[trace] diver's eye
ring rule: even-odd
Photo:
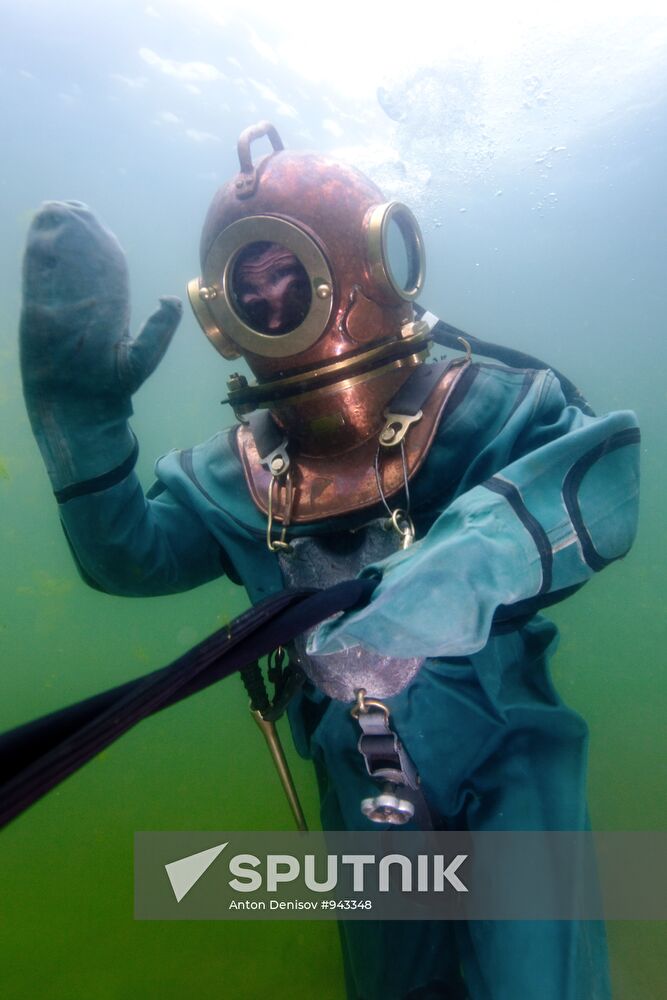
[[[304,320],[308,313],[311,299],[309,282],[297,275],[287,288],[285,298],[286,312],[288,317],[288,321],[292,327],[299,325]]]

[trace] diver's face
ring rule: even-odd
[[[270,335],[281,335],[294,329],[305,319],[310,303],[310,291],[306,272],[296,256],[284,247],[277,244],[272,244],[266,250],[239,262],[234,274],[236,299],[247,322],[255,329]]]

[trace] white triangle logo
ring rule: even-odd
[[[180,902],[225,848],[228,842],[186,857],[165,865],[165,868],[177,901]]]

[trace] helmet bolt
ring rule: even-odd
[[[316,296],[320,299],[326,299],[330,297],[332,293],[332,287],[327,283],[323,282],[316,285]]]
[[[274,474],[280,473],[283,469],[285,464],[284,460],[281,456],[277,456],[272,459],[271,464],[271,469]]]
[[[393,426],[389,426],[382,431],[381,438],[382,442],[391,442],[395,438],[396,434],[396,430]]]
[[[201,300],[205,301],[209,301],[215,299],[217,294],[215,288],[210,288],[206,286],[202,286],[199,290],[199,296]]]
[[[228,377],[227,384],[228,391],[232,392],[241,390],[247,387],[248,383],[246,377],[240,373],[234,372]]]

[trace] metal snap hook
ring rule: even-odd
[[[293,501],[293,493],[291,475],[288,470],[284,476],[287,490],[286,512],[284,518],[279,539],[272,539],[273,523],[273,501],[274,485],[279,477],[276,473],[272,474],[268,490],[266,543],[269,551],[289,554],[293,552],[293,547],[286,541],[287,529]]]
[[[415,536],[415,527],[407,511],[397,508],[392,512],[389,524],[392,529],[398,534],[401,540],[401,547],[404,551],[414,542]]]

